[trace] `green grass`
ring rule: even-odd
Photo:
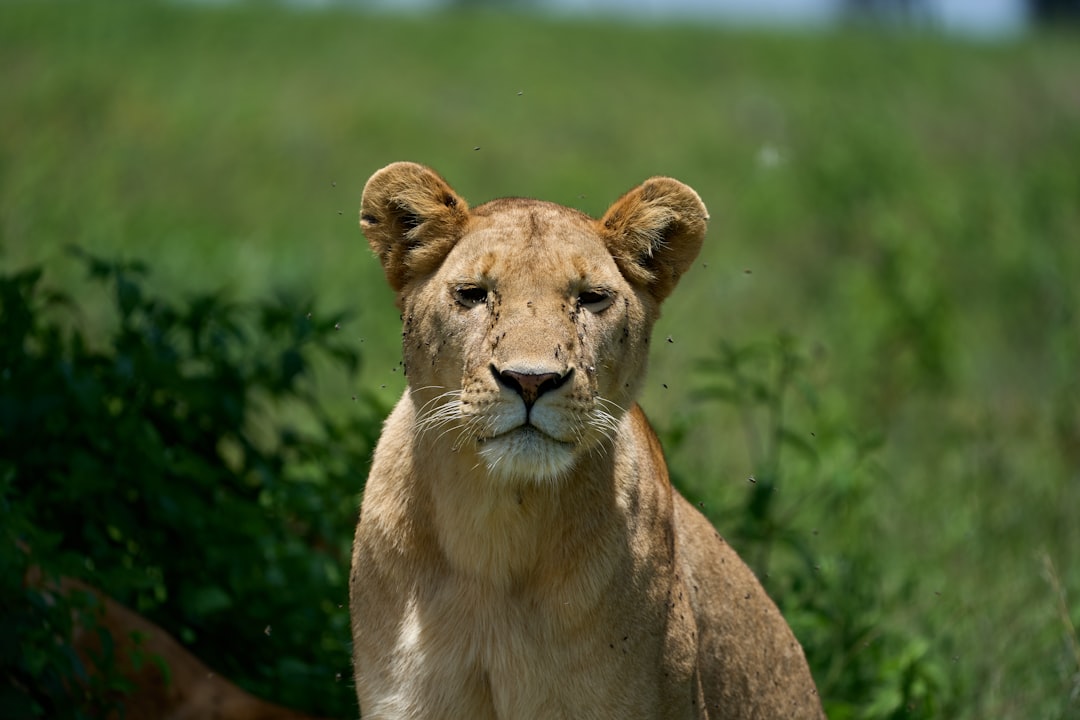
[[[704,254],[664,309],[643,404],[667,438],[671,466],[682,484],[728,532],[740,525],[752,474],[762,474],[734,406],[700,399],[721,372],[701,368],[726,342],[741,347],[789,333],[809,358],[796,379],[811,390],[812,403],[793,392],[785,427],[810,448],[778,461],[774,510],[798,547],[813,549],[834,592],[845,567],[866,568],[867,603],[852,595],[848,611],[868,610],[881,634],[905,639],[939,676],[940,717],[1063,718],[1080,715],[1080,670],[1045,558],[1052,561],[1072,625],[1080,624],[1080,88],[1080,47],[1075,36],[1037,36],[1009,44],[967,44],[935,37],[841,32],[811,35],[730,32],[714,28],[444,15],[412,18],[244,7],[222,9],[103,3],[6,3],[0,6],[0,257],[4,270],[44,262],[52,282],[78,288],[81,281],[62,249],[71,242],[102,254],[146,259],[164,290],[179,294],[226,285],[237,298],[265,294],[284,286],[355,315],[341,328],[364,352],[363,383],[389,401],[399,392],[397,311],[355,222],[360,190],[372,171],[396,159],[432,164],[473,204],[500,195],[538,196],[599,214],[623,191],[654,173],[676,176],[699,190],[714,218]],[[826,695],[861,663],[855,655],[815,666]],[[348,414],[350,389],[330,380],[323,402]],[[807,644],[822,631],[780,598]],[[785,591],[782,553],[770,572],[774,593]],[[88,294],[84,313],[91,324],[100,299]],[[834,717],[872,711],[834,704]]]

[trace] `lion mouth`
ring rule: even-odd
[[[518,439],[526,442],[539,440],[570,447],[571,442],[561,440],[545,432],[531,423],[526,423],[493,435],[477,438],[480,444],[503,440]]]

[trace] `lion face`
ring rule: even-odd
[[[494,476],[527,478],[556,478],[613,431],[640,381],[652,302],[627,282],[588,218],[549,203],[517,201],[490,204],[477,210],[468,232],[457,242],[435,274],[420,282],[404,301],[406,368],[420,408],[420,425],[424,433],[449,433],[455,445],[472,444]]]
[[[514,199],[493,201],[472,210],[431,169],[399,162],[376,173],[364,189],[360,224],[381,260],[404,316],[403,348],[419,442],[448,442],[457,452],[472,452],[493,478],[552,481],[567,473],[585,454],[602,452],[634,398],[643,377],[650,333],[661,303],[699,250],[707,218],[704,206],[693,190],[669,178],[654,178],[624,196],[598,221],[572,209],[540,201]]]

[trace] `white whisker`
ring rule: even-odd
[[[445,389],[445,386],[437,385],[428,385],[415,388],[409,388],[409,394],[414,395],[419,392],[435,389]]]
[[[455,450],[459,449],[461,436],[467,428],[467,423],[463,423],[459,424],[451,424],[445,429],[435,438],[435,442],[439,441],[448,434],[455,431],[459,431],[459,435],[454,440],[451,444],[451,448]]]
[[[626,414],[628,410],[617,403],[608,399],[598,395],[596,398],[597,403],[617,410],[620,415]]]

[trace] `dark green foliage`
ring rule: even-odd
[[[802,642],[831,719],[939,718],[955,712],[959,696],[957,681],[920,627],[892,622],[883,603],[883,571],[871,540],[881,532],[876,519],[866,512],[868,490],[875,481],[889,480],[875,458],[881,439],[853,431],[832,408],[834,389],[816,384],[809,369],[822,361],[803,350],[794,338],[783,334],[775,340],[739,346],[723,341],[713,356],[701,363],[706,379],[698,397],[728,405],[737,416],[753,473],[748,479],[743,508],[727,513],[719,524],[729,529],[731,540],[756,571]],[[812,489],[814,517],[836,535],[869,539],[839,547],[824,547],[816,541],[820,530],[803,528],[805,512],[798,503],[784,502],[788,489]]]
[[[165,627],[214,668],[262,697],[317,712],[347,716],[355,712],[348,651],[347,576],[351,531],[381,410],[368,400],[347,422],[330,416],[315,399],[313,365],[356,372],[360,356],[336,332],[342,318],[317,316],[308,305],[282,300],[239,305],[213,293],[175,304],[153,294],[150,277],[142,265],[108,262],[82,253],[92,279],[113,289],[116,324],[104,343],[83,334],[79,307],[69,298],[43,289],[39,269],[0,279],[0,492],[3,623],[0,633],[4,671],[17,679],[2,686],[4,708],[17,707],[17,717],[59,717],[71,692],[87,694],[71,707],[93,710],[111,688],[108,657],[86,691],[68,681],[87,672],[67,648],[52,641],[70,630],[70,610],[44,603],[42,590],[23,587],[22,577],[31,563],[50,574],[80,577]]]

